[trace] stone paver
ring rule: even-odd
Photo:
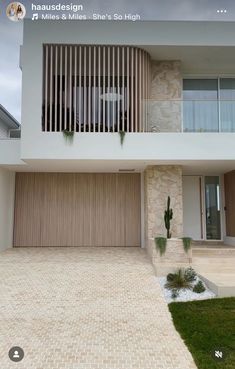
[[[153,273],[153,270],[144,250],[137,248],[102,248],[25,248],[8,250],[0,254],[0,369],[7,369],[95,369],[195,369],[196,367],[189,352],[173,326],[169,312]],[[13,346],[21,346],[25,352],[25,358],[19,363],[10,362],[7,351]]]

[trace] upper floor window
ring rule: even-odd
[[[43,45],[43,92],[42,125],[43,131],[61,131],[66,130],[84,132],[116,132],[120,131],[135,132],[145,131],[147,126],[147,112],[143,102],[148,98],[150,67],[150,57],[144,50],[130,46],[71,45]]]
[[[183,84],[183,123],[184,131],[193,132],[235,132],[235,78],[220,78],[216,79],[184,79]]]

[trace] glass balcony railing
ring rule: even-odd
[[[235,132],[235,100],[163,100],[149,100],[145,103],[147,104],[148,118],[148,131],[153,132]]]

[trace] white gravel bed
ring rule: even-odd
[[[185,289],[179,290],[179,296],[173,300],[171,296],[172,292],[171,290],[165,288],[164,286],[167,281],[166,277],[156,277],[157,280],[160,285],[167,303],[183,301],[187,301],[202,300],[214,298],[217,296],[210,290],[209,290],[204,281],[202,281],[198,276],[197,279],[192,283],[193,287],[197,282],[201,280],[206,289],[204,292],[200,293],[193,292],[193,291],[189,289]]]

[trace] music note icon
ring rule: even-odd
[[[35,13],[34,15],[33,13],[32,20],[38,20],[38,13]]]

